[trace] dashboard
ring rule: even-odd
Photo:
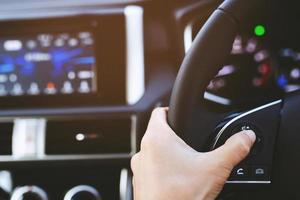
[[[78,1],[74,2],[50,1],[46,2],[30,1],[23,5],[16,1],[5,2],[0,19],[0,142],[0,180],[0,199],[11,200],[21,199],[38,200],[58,199],[71,200],[79,199],[90,200],[132,200],[130,157],[138,151],[140,141],[146,128],[151,111],[157,106],[167,105],[169,96],[177,69],[174,61],[168,57],[175,48],[170,48],[169,38],[156,38],[155,31],[162,35],[166,34],[171,30],[170,26],[165,26],[166,21],[153,20],[153,12],[147,12],[157,6],[157,2],[139,1]],[[160,44],[166,44],[165,47],[159,47],[148,42],[154,39]],[[160,17],[165,14],[161,9]]]
[[[130,157],[139,150],[139,143],[145,131],[151,111],[158,106],[168,106],[169,98],[177,72],[183,58],[203,24],[220,1],[202,0],[173,1],[169,0],[123,1],[86,0],[66,1],[29,1],[25,3],[17,1],[5,1],[0,9],[0,176],[0,180],[5,180],[5,185],[0,181],[0,199],[17,199],[112,200],[132,200]],[[300,88],[300,58],[299,39],[300,29],[296,26],[298,14],[282,6],[276,1],[271,8],[267,4],[262,15],[251,19],[242,27],[234,42],[230,56],[217,75],[210,83],[204,96],[207,108],[217,110],[221,115],[230,112],[240,112],[277,99],[290,92]]]

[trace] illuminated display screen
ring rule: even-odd
[[[92,33],[87,31],[81,32],[63,33],[45,33],[18,37],[0,38],[0,96],[44,95],[67,94],[86,94],[96,92],[96,72],[94,50],[93,46],[94,41]]]

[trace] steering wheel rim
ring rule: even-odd
[[[193,115],[193,110],[197,107],[203,105],[204,100],[202,100],[207,86],[220,69],[222,65],[226,60],[230,54],[233,42],[239,30],[239,24],[252,14],[257,6],[263,3],[261,0],[253,0],[249,1],[237,0],[226,0],[216,9],[204,25],[197,35],[190,49],[185,57],[181,66],[174,84],[169,105],[168,120],[170,126],[182,139],[186,141],[187,132],[190,132],[189,127],[190,126],[189,122]],[[210,127],[200,127],[201,131],[197,142],[200,147],[200,150],[205,151],[206,144],[211,132]]]

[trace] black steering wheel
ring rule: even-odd
[[[300,194],[298,191],[298,178],[300,178],[300,124],[298,121],[300,113],[300,107],[299,103],[300,97],[298,92],[291,93],[284,99],[279,99],[248,111],[236,116],[226,118],[216,126],[211,121],[213,114],[204,109],[202,98],[210,81],[215,76],[230,53],[234,39],[237,34],[239,29],[239,25],[245,21],[247,17],[255,14],[256,7],[262,4],[265,0],[226,0],[217,8],[197,35],[191,48],[185,57],[176,79],[172,93],[170,103],[170,109],[168,115],[168,121],[173,130],[190,145],[201,151],[209,151],[221,145],[232,135],[244,129],[253,129],[257,136],[257,140],[249,156],[233,170],[232,174],[227,183],[235,190],[242,188],[245,192],[250,191],[254,188],[260,191],[257,196],[250,199],[272,199],[300,199]],[[191,139],[190,135],[197,135],[196,139]]]

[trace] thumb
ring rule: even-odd
[[[249,153],[256,139],[256,137],[255,133],[251,130],[247,130],[238,133],[229,138],[225,143],[225,144],[212,152],[216,158],[220,159],[221,162],[227,166],[225,167],[232,168],[241,162]]]

